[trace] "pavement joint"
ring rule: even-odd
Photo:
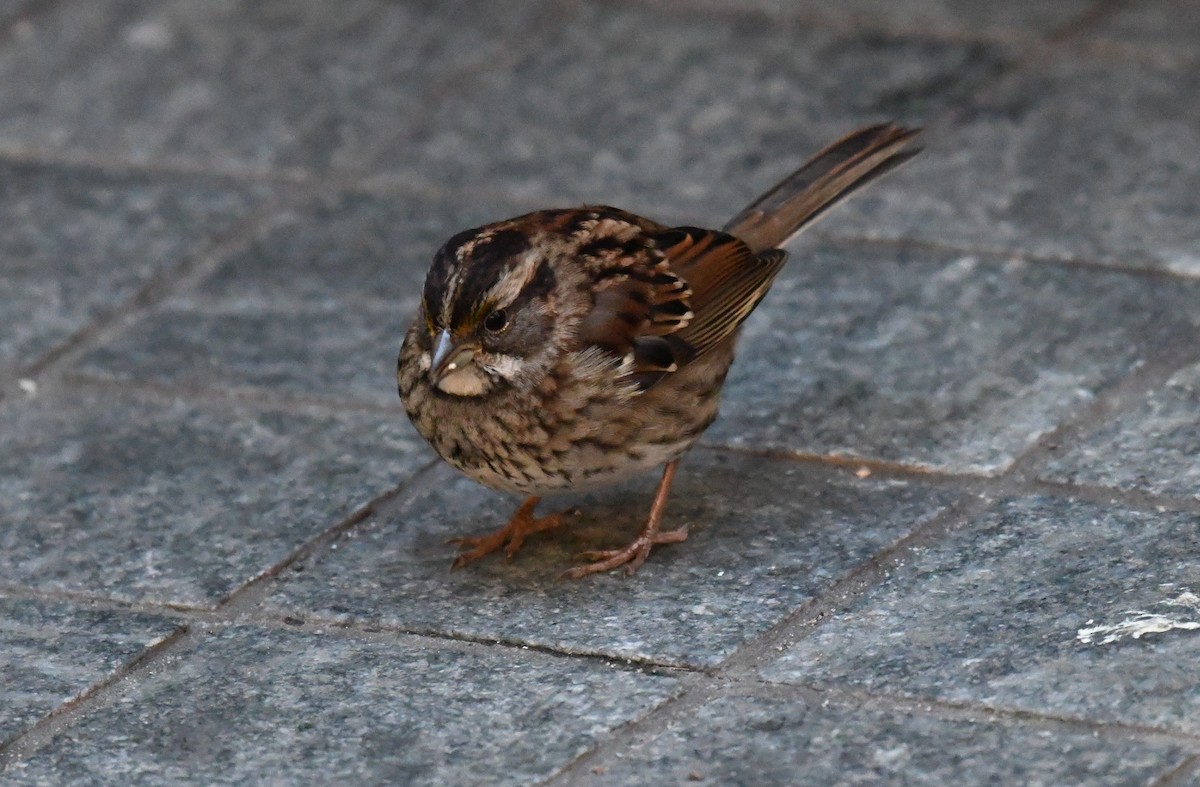
[[[1186,759],[1175,768],[1162,775],[1150,783],[1150,787],[1176,787],[1182,785],[1195,784],[1195,780],[1200,776],[1200,754]]]
[[[1051,45],[1065,43],[1077,38],[1100,25],[1103,21],[1109,18],[1120,9],[1128,5],[1129,0],[1095,0],[1092,6],[1079,16],[1074,19],[1069,20],[1058,28],[1051,31],[1046,35],[1044,40]]]
[[[225,234],[200,246],[174,264],[154,274],[126,300],[80,329],[36,360],[15,372],[10,380],[0,380],[0,389],[16,387],[18,379],[32,379],[42,385],[44,375],[52,374],[57,366],[69,363],[96,343],[103,341],[122,329],[126,324],[144,313],[188,280],[206,275],[209,270],[224,260],[227,254],[251,241],[268,225],[277,211],[278,204],[269,197],[265,203],[254,208]]]
[[[151,401],[166,402],[182,399],[199,404],[244,404],[265,410],[301,414],[336,414],[352,412],[364,414],[403,415],[398,396],[394,404],[385,405],[365,399],[286,392],[250,385],[199,386],[182,384],[159,383],[146,380],[117,379],[86,372],[64,371],[60,382],[65,385],[79,385],[114,397],[127,396]]]
[[[306,169],[281,167],[261,168],[224,165],[186,157],[163,155],[151,157],[132,157],[114,153],[84,149],[66,149],[50,148],[27,142],[4,141],[0,146],[0,163],[84,171],[117,175],[137,175],[170,178],[192,178],[218,183],[287,186],[304,186],[321,182],[323,175]]]
[[[18,761],[27,758],[49,744],[52,740],[96,708],[105,706],[121,695],[138,676],[154,670],[162,664],[194,646],[198,638],[186,624],[152,644],[100,681],[87,687],[72,699],[58,706],[31,726],[4,741],[0,741],[0,775],[10,769]]]
[[[1024,251],[978,245],[960,245],[943,241],[929,240],[900,236],[890,237],[858,235],[827,231],[817,228],[812,231],[812,238],[824,244],[848,248],[914,250],[979,258],[996,262],[1017,261],[1030,264],[1060,266],[1085,272],[1114,272],[1154,280],[1195,280],[1195,276],[1175,270],[1109,262],[1067,255],[1045,255]]]
[[[1198,347],[1176,346],[1164,351],[1096,399],[1090,408],[1046,435],[1020,456],[984,491],[969,492],[938,515],[868,559],[765,632],[747,642],[717,668],[714,676],[748,681],[790,645],[812,633],[828,617],[868,591],[920,550],[969,525],[996,500],[1025,493],[1037,480],[1037,474],[1055,455],[1060,447],[1065,450],[1120,411],[1131,406],[1147,392],[1164,383],[1172,373],[1194,359],[1200,351]],[[572,772],[581,775],[590,768],[601,766],[711,700],[711,686],[698,676],[685,684],[684,690],[643,717],[613,732],[599,746],[560,772],[553,783],[571,784]]]
[[[791,696],[810,702],[834,702],[870,709],[889,710],[920,715],[925,714],[952,721],[981,721],[1012,726],[1035,726],[1041,729],[1079,731],[1114,739],[1176,744],[1192,750],[1200,750],[1200,736],[1168,727],[1095,720],[1091,718],[1009,708],[969,701],[949,701],[940,699],[837,687],[830,688],[746,678],[737,682],[733,691],[744,691],[749,695],[767,698],[774,696]]]
[[[73,701],[57,708],[22,734],[7,742],[0,742],[0,772],[17,760],[27,757],[49,743],[60,733],[94,708],[107,704],[122,691],[122,685],[162,662],[179,657],[180,653],[194,646],[198,635],[196,625],[238,624],[237,616],[244,610],[258,604],[274,577],[300,561],[309,559],[345,536],[347,532],[371,516],[376,507],[398,496],[438,464],[430,462],[424,468],[396,487],[381,494],[359,507],[343,520],[313,537],[275,564],[233,591],[210,610],[197,610],[200,620],[191,620],[166,638],[152,645],[105,680],[87,689]],[[190,618],[180,606],[166,606],[167,610],[179,617]],[[151,605],[130,605],[126,608],[155,611]],[[78,600],[79,594],[59,594],[50,596]],[[295,630],[285,623],[282,629]]]
[[[704,13],[714,17],[750,18],[773,22],[808,24],[845,32],[864,32],[885,35],[921,37],[933,40],[967,44],[978,43],[995,43],[1024,48],[1035,48],[1046,45],[1055,31],[1040,33],[997,27],[978,29],[961,24],[935,25],[907,24],[894,18],[867,11],[844,11],[834,4],[817,8],[793,6],[779,9],[754,6],[735,6],[715,5],[705,0],[684,0],[683,5],[690,6],[693,13]],[[605,0],[606,4],[614,6],[653,6],[654,2],[646,0]],[[1095,9],[1089,9],[1078,17],[1063,23],[1061,27],[1069,29],[1083,21],[1089,21]]]

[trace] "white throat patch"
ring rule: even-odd
[[[437,383],[438,389],[445,393],[462,397],[478,396],[484,393],[486,389],[486,382],[483,375],[474,364],[469,364],[444,375]]]

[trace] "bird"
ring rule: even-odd
[[[662,473],[642,530],[627,546],[585,551],[559,578],[575,579],[620,568],[633,575],[656,546],[685,541],[688,527],[662,528],[668,496],[680,460],[717,417],[720,398],[742,324],[767,293],[789,255],[780,247],[856,190],[914,157],[921,149],[912,143],[921,130],[888,123],[860,128],[826,146],[795,171],[734,216],[721,230],[667,225],[606,205],[541,210],[456,233],[438,249],[426,276],[417,313],[403,339],[397,362],[397,386],[405,411],[418,432],[442,459],[481,485],[524,498],[508,522],[492,532],[450,539],[460,549],[450,568],[459,568],[501,549],[511,559],[530,535],[562,526],[571,510],[535,516],[535,510],[544,495],[603,487],[661,467]]]

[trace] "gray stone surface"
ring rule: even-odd
[[[396,393],[396,358],[410,310],[368,305],[353,307],[310,308],[283,306],[248,313],[210,308],[200,311],[165,308],[137,324],[115,344],[98,349],[85,358],[79,369],[90,375],[112,379],[149,380],[195,388],[218,388],[252,385],[341,400],[351,398],[396,408],[396,419],[407,422]]]
[[[946,471],[1000,472],[1037,439],[1089,404],[1095,396],[1169,342],[1194,341],[1200,322],[1200,285],[1098,271],[1082,272],[1064,267],[992,262],[916,250],[818,247],[799,242],[794,257],[744,331],[737,360],[726,385],[723,415],[705,439],[749,447],[769,446],[811,454],[833,453],[898,461]]]
[[[929,697],[1058,715],[1125,722],[1197,733],[1200,729],[1200,663],[1194,658],[1200,639],[1200,568],[1195,559],[1200,540],[1196,514],[1148,512],[1045,498],[1027,498],[1001,502],[981,519],[919,555],[877,587],[804,638],[762,673],[770,680],[818,686],[846,685],[877,692]]]
[[[166,619],[126,612],[94,610],[57,603],[0,597],[0,709],[0,745],[68,701],[75,699],[175,629],[177,625]]]
[[[1200,367],[1163,370],[1195,363],[1200,324],[1200,113],[1194,5],[1190,0],[906,0],[675,0],[540,0],[504,5],[478,0],[0,0],[0,784],[149,783],[773,783],[1196,783],[1200,753],[1200,575],[1196,412]],[[841,132],[887,119],[926,126],[925,154],[836,212],[808,239],[748,327],[719,422],[681,469],[665,524],[692,528],[687,542],[657,549],[639,573],[555,582],[581,549],[623,545],[641,526],[656,478],[542,505],[584,508],[561,532],[535,535],[513,561],[497,555],[451,574],[449,536],[496,528],[516,505],[434,462],[405,421],[394,392],[393,361],[431,254],[455,230],[536,208],[600,200],[670,222],[716,225]],[[1056,458],[1039,481],[1009,470],[1028,451]],[[177,624],[189,630],[124,670]],[[378,501],[348,528],[329,530],[370,500]],[[928,522],[908,551],[890,549]]]
[[[193,307],[216,302],[248,311],[260,304],[282,303],[313,307],[355,303],[385,306],[399,311],[415,307],[432,255],[449,237],[463,229],[535,209],[537,205],[502,199],[442,198],[421,194],[378,196],[346,192],[315,197],[311,203],[278,217],[271,230],[246,250],[230,259],[193,293],[181,293],[171,304]]]
[[[0,3],[0,25],[7,26],[15,23],[19,23],[19,19],[22,14],[34,6],[36,0],[3,0]],[[0,29],[0,33],[12,35],[12,31]],[[16,34],[20,34],[19,29]]]
[[[30,30],[0,50],[0,150],[47,149],[83,150],[141,160],[172,158],[226,168],[366,168],[380,139],[406,139],[423,125],[426,110],[470,70],[505,60],[521,44],[525,27],[550,12],[546,2],[528,2],[496,15],[483,0],[457,0],[445,3],[399,3],[382,0],[231,2],[90,0],[55,4],[30,20]]]
[[[669,213],[683,221],[719,224],[833,138],[863,123],[892,119],[923,123],[962,100],[1008,64],[1009,52],[997,44],[840,32],[801,21],[717,15],[633,5],[616,11],[605,4],[586,3],[559,24],[542,24],[532,51],[511,69],[492,69],[436,108],[416,149],[400,138],[381,162],[403,177],[408,171],[467,192],[480,186],[539,196],[555,203],[605,202],[653,216]]]
[[[564,530],[533,537],[511,562],[498,553],[452,574],[447,569],[456,549],[445,544],[447,537],[484,532],[505,522],[517,502],[487,491],[444,467],[396,511],[385,510],[353,541],[302,572],[287,572],[268,606],[302,619],[310,615],[449,635],[502,639],[564,650],[693,665],[714,665],[750,637],[762,632],[874,552],[910,531],[943,507],[949,497],[939,491],[898,482],[857,481],[849,475],[814,473],[794,464],[699,450],[681,465],[663,527],[690,527],[686,543],[657,548],[632,580],[616,573],[575,582],[554,581],[581,550],[623,545],[637,533],[648,510],[654,480],[566,501],[544,500],[545,511],[576,502],[584,513]]]
[[[1065,733],[979,722],[953,721],[895,711],[864,710],[828,701],[817,703],[798,699],[734,696],[714,700],[643,747],[589,778],[595,784],[650,785],[700,783],[730,785],[838,784],[843,785],[889,784],[902,785],[994,784],[1039,786],[1147,784],[1184,760],[1184,751],[1178,746],[1139,743],[1101,738],[1087,731]]]
[[[593,745],[608,729],[642,715],[674,692],[677,681],[596,663],[500,649],[415,646],[403,643],[371,642],[246,629],[211,632],[197,649],[181,657],[173,668],[152,675],[60,736],[47,748],[0,778],[0,783],[214,783],[527,784],[545,778]]]
[[[1172,787],[1179,785],[1182,787],[1197,787],[1200,783],[1200,757],[1195,757],[1190,764],[1172,783]]]
[[[997,3],[986,0],[909,0],[901,4],[890,0],[843,0],[835,4],[818,0],[683,0],[686,5],[697,8],[743,12],[754,11],[766,14],[773,18],[799,18],[811,22],[911,32],[922,35],[956,33],[970,36],[989,35],[1043,35],[1070,25],[1093,6],[1092,0],[1060,0],[1050,3],[1039,0]],[[652,6],[656,0],[642,0]]]
[[[282,413],[242,406],[210,406],[81,393],[11,403],[5,406],[0,443],[0,573],[1,581],[46,591],[66,590],[160,603],[208,606],[289,554],[295,547],[346,517],[357,507],[399,483],[430,458],[402,417],[356,415],[329,416]]]
[[[927,152],[913,164],[837,213],[825,226],[833,231],[882,238],[916,238],[974,248],[1005,250],[1200,275],[1200,225],[1195,220],[1195,195],[1200,189],[1200,103],[1180,98],[1200,94],[1200,71],[1194,59],[1166,64],[1060,58],[1016,74],[955,113],[927,138]]]
[[[1200,40],[1200,7],[1192,0],[1138,0],[1137,2],[1126,3],[1104,18],[1089,36],[1128,46],[1136,46],[1158,58],[1170,53],[1193,62],[1196,54],[1196,42]]]
[[[1048,467],[1043,476],[1051,480],[1102,485],[1169,495],[1200,498],[1200,366],[1192,366],[1177,373],[1161,388],[1150,392],[1137,407],[1120,415]]]
[[[4,283],[0,293],[0,377],[32,363],[53,347],[128,299],[151,277],[175,265],[224,232],[268,191],[262,187],[224,185],[203,179],[157,178],[0,163],[0,268]]]
[[[356,398],[398,407],[394,368],[402,337],[416,310],[425,272],[437,248],[456,231],[523,211],[518,205],[490,206],[460,206],[420,197],[379,198],[349,194],[315,200],[313,205],[281,217],[258,241],[230,259],[195,291],[178,294],[112,341],[84,357],[77,370],[108,379],[149,380],[192,387],[260,386],[337,399]]]

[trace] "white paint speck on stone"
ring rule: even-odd
[[[1123,613],[1125,618],[1117,623],[1092,625],[1093,620],[1089,620],[1088,625],[1077,631],[1077,640],[1084,644],[1112,644],[1127,637],[1135,640],[1151,634],[1160,634],[1175,630],[1200,630],[1200,596],[1190,591],[1185,590],[1175,597],[1159,602],[1158,606],[1171,608],[1170,612],[1156,612],[1144,610],[1129,610]]]

